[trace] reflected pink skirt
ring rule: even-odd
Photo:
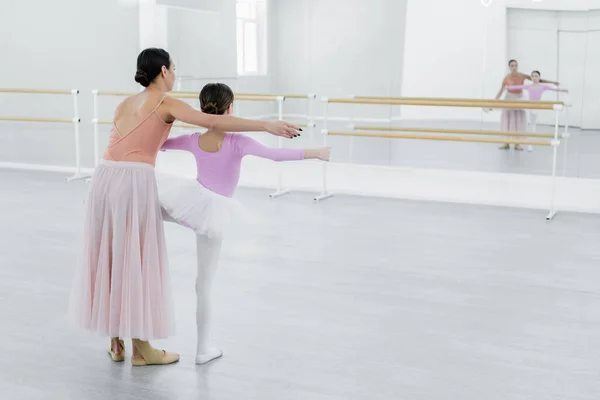
[[[513,109],[503,109],[501,113],[501,131],[518,132],[527,132],[527,115],[525,110]],[[521,94],[506,93],[505,100],[525,100]]]

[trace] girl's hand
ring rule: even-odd
[[[319,149],[318,148],[319,152],[317,155],[317,158],[323,161],[327,161],[326,162],[330,161],[331,147],[324,147]]]
[[[328,162],[330,159],[331,147],[320,147],[322,148],[306,149],[304,151],[304,159],[317,159]]]

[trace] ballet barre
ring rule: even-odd
[[[17,93],[40,94],[53,94],[66,95],[73,94],[73,90],[57,90],[35,89],[13,88],[0,88],[0,93]]]
[[[323,142],[326,147],[328,143],[328,136],[367,137],[372,138],[448,141],[457,142],[484,143],[494,143],[539,146],[551,146],[553,150],[550,203],[546,220],[551,220],[556,214],[555,204],[557,149],[561,142],[559,138],[559,122],[560,112],[566,107],[563,102],[512,101],[502,100],[411,98],[369,98],[353,96],[350,98],[331,98],[324,97],[320,100],[324,103]],[[336,131],[327,130],[328,110],[328,104],[398,105],[436,107],[498,108],[509,109],[551,110],[555,112],[555,127],[554,134],[538,134],[526,132],[506,132],[465,130],[436,128],[405,128],[401,127],[387,128],[364,126],[352,127],[356,129],[372,130],[376,132]],[[322,186],[321,193],[313,198],[316,202],[334,196],[327,188],[327,163],[323,163],[322,170]],[[455,134],[474,135],[481,135],[481,137],[455,136]],[[552,140],[538,140],[528,139],[528,137],[539,138],[547,138]],[[492,136],[505,136],[505,138],[482,137],[485,135]],[[448,135],[434,135],[430,133],[444,133]],[[417,133],[394,133],[396,132],[419,132]],[[561,136],[567,138],[569,133]],[[352,152],[352,143],[349,150]]]
[[[196,125],[184,123],[175,123],[171,126],[179,128],[184,128],[196,129],[200,128]],[[100,125],[113,125],[114,122],[110,120],[98,120],[96,123]],[[296,125],[302,128],[307,127],[309,127],[309,125],[305,123],[296,124]],[[53,122],[72,122],[69,120],[57,120],[55,121],[50,121]],[[0,120],[2,120],[2,117],[0,117]]]
[[[274,96],[283,97],[287,99],[312,99],[316,98],[316,95],[312,94],[305,95],[301,94],[262,94],[260,95],[269,96]],[[255,94],[244,93],[240,93],[237,95],[253,95]]]
[[[249,94],[234,94],[235,100],[258,101],[276,101],[279,96],[273,95]],[[199,92],[173,91],[166,93],[172,97],[182,99],[199,99]],[[126,97],[135,95],[140,93],[138,92],[108,91],[96,91],[98,96],[103,96]]]
[[[182,123],[176,123],[172,124],[173,127],[184,128],[200,128],[197,126],[192,124]],[[96,123],[100,125],[113,125],[114,123],[113,121],[107,120],[98,120]]]
[[[522,132],[495,131],[491,130],[480,130],[458,129],[433,128],[413,127],[391,127],[369,126],[352,126],[350,127],[356,130],[367,130],[385,132],[385,131],[402,132],[413,132],[432,133],[455,134],[480,135],[514,137],[524,137],[547,138],[554,138],[554,134],[546,133]]]
[[[406,139],[425,140],[448,141],[479,143],[511,144],[520,145],[552,146],[554,142],[549,140],[545,141],[540,140],[520,139],[503,139],[479,137],[453,136],[447,135],[410,134],[389,133],[371,132],[340,131],[327,131],[322,133],[331,136],[344,136],[393,139]]]
[[[43,89],[6,88],[5,88],[0,88],[0,93],[19,94],[32,94],[55,95],[71,95],[73,100],[73,118],[57,118],[8,116],[0,117],[0,121],[27,122],[52,123],[72,123],[74,128],[75,156],[75,171],[73,176],[66,178],[66,181],[70,181],[87,178],[81,174],[81,154],[80,131],[80,121],[78,100],[79,90],[77,89],[65,90]]]
[[[33,122],[56,123],[72,123],[73,121],[72,119],[64,118],[48,118],[26,117],[0,117],[0,121],[8,121],[29,122]]]
[[[329,99],[325,98],[324,102],[331,104],[333,103],[344,104],[360,104],[383,105],[401,105],[424,106],[449,107],[484,108],[519,109],[542,110],[562,110],[563,104],[559,103],[543,103],[531,101],[518,101],[496,100],[474,101],[462,100],[458,101],[452,100],[442,100],[432,99],[424,100],[402,99],[367,99],[345,98],[339,98]]]
[[[394,97],[372,96],[353,96],[354,99],[373,100],[400,100],[423,101],[436,101],[441,100],[446,101],[479,103],[493,101],[507,101],[505,100],[479,99],[467,98],[441,98],[419,97]],[[564,105],[564,102],[560,101],[535,101],[535,103],[552,104],[557,104]],[[511,102],[522,103],[527,103],[533,101],[527,100],[511,100]]]

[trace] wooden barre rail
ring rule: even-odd
[[[203,128],[196,125],[184,123],[175,123],[174,122],[173,127],[188,128]],[[99,120],[94,122],[92,122],[101,125],[112,125],[114,121],[106,120]],[[308,127],[308,124],[304,123],[299,123],[301,124],[294,124],[296,125],[303,128]]]
[[[273,98],[282,97],[285,99],[305,99],[316,98],[316,95],[286,94],[276,94],[268,93],[270,94],[250,93],[235,93],[234,96],[239,98],[240,97],[262,97]],[[186,95],[193,95],[197,98],[199,93],[200,92],[184,91],[171,92]]]
[[[361,104],[384,105],[402,105],[425,106],[452,107],[490,108],[519,109],[553,110],[555,105],[535,102],[521,102],[501,100],[492,100],[485,102],[451,101],[447,100],[388,100],[366,99],[335,98],[323,100],[329,103]]]
[[[343,136],[366,137],[374,138],[407,139],[425,140],[448,141],[483,143],[512,144],[527,145],[552,146],[552,141],[528,140],[516,140],[508,138],[504,139],[488,138],[479,138],[455,136],[431,135],[407,134],[380,134],[376,132],[370,132],[334,131],[328,131],[327,134],[331,136]]]
[[[175,127],[196,128],[202,128],[200,127],[195,125],[184,123],[175,123],[171,126]],[[107,120],[99,120],[94,123],[101,125],[113,125],[113,121]]]
[[[58,123],[72,123],[74,122],[73,118],[69,119],[63,118],[46,118],[26,117],[0,117],[0,121],[12,121],[31,122],[35,122]]]
[[[11,88],[0,88],[0,93],[19,93],[42,94],[58,94],[62,95],[73,94],[73,90],[55,90],[33,89]]]
[[[268,96],[283,97],[286,99],[307,99],[313,98],[317,97],[314,95],[288,94],[259,94],[262,96]],[[238,95],[247,96],[251,95],[255,95],[256,94],[244,93],[236,93],[236,97]]]
[[[278,97],[271,95],[243,95],[235,94],[235,100],[256,101],[276,101]],[[138,92],[130,92],[108,91],[97,91],[96,94],[100,96],[107,96],[126,97],[135,95],[140,93]],[[194,99],[198,99],[199,92],[176,92],[174,91],[167,94],[175,98]]]
[[[501,136],[547,138],[553,139],[555,134],[541,133],[517,132],[482,130],[451,129],[437,128],[407,127],[390,127],[368,126],[355,126],[354,128],[358,130],[384,131],[405,132],[441,133],[448,134],[459,134],[478,135]]]
[[[430,101],[441,100],[446,101],[469,102],[475,102],[482,103],[480,102],[499,101],[505,101],[507,100],[484,99],[460,98],[439,98],[417,97],[394,97],[372,96],[354,96],[355,99],[362,99],[385,100],[403,100],[426,101]],[[519,100],[511,100],[510,102],[530,104],[528,103],[538,103],[558,105],[564,105],[564,101],[541,101]]]

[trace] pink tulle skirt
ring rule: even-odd
[[[165,237],[153,166],[145,163],[127,162],[118,162],[103,160],[94,173],[88,198],[83,239],[84,243],[83,257],[77,271],[70,306],[70,316],[76,324],[88,330],[112,337],[131,338],[146,340],[166,338],[174,333],[174,321]]]

